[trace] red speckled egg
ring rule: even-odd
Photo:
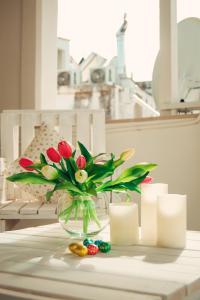
[[[95,255],[98,251],[99,250],[97,246],[94,244],[89,244],[87,247],[88,251],[88,255]]]

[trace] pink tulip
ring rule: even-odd
[[[86,165],[86,160],[84,156],[82,155],[81,155],[77,158],[76,163],[79,169],[84,169]]]
[[[28,158],[24,157],[22,157],[21,159],[20,157],[19,164],[19,165],[25,169],[26,170],[31,171],[35,170],[33,168],[29,168],[29,166],[34,164],[33,161]]]
[[[52,147],[48,148],[46,152],[49,159],[54,162],[56,163],[60,162],[61,158],[60,154]]]
[[[153,182],[153,178],[149,176],[148,176],[140,183],[143,184],[149,184]]]
[[[70,145],[65,141],[61,141],[60,143],[59,141],[58,147],[58,151],[62,157],[66,158],[67,159],[71,157],[72,155],[72,149]]]

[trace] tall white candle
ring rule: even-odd
[[[134,203],[130,202],[123,202],[121,203],[111,203],[109,207],[110,227],[110,239],[112,244],[119,245],[131,245],[136,244],[138,243],[139,235],[138,213],[138,205]]]
[[[168,193],[168,186],[167,184],[159,183],[155,183],[153,184],[142,184],[141,187],[141,241],[143,244],[150,245],[156,245],[157,243],[157,196]]]
[[[158,245],[166,247],[181,248],[185,248],[186,236],[186,226],[187,228],[186,221],[186,195],[170,194],[166,194],[168,195],[163,195],[158,197]]]

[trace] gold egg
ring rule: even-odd
[[[68,246],[70,251],[74,253],[75,253],[76,248],[79,246],[78,243],[72,243]]]
[[[86,256],[88,252],[88,251],[87,247],[80,245],[78,245],[76,249],[75,248],[74,253],[81,257]]]

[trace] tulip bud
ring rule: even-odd
[[[67,159],[72,156],[72,149],[70,145],[65,141],[60,141],[62,142],[59,142],[58,146],[58,150],[61,156]]]
[[[23,157],[19,160],[19,165],[25,169],[25,170],[32,171],[35,169],[31,168],[27,167],[34,164],[32,160],[31,160],[27,158]]]
[[[87,180],[88,176],[87,172],[84,170],[78,170],[75,174],[75,178],[77,182],[82,183],[83,183]]]
[[[46,153],[47,153],[48,158],[52,161],[56,163],[60,162],[61,158],[60,154],[52,147],[48,148],[50,149],[47,149]]]
[[[47,165],[45,166],[41,169],[41,171],[42,173],[44,177],[45,177],[49,180],[54,180],[58,178],[58,173],[57,171],[54,167]]]
[[[82,155],[81,155],[77,158],[76,163],[79,169],[84,169],[86,165],[86,160],[84,156]]]
[[[148,176],[140,183],[143,184],[149,184],[153,182],[153,178],[149,176]]]
[[[134,148],[130,148],[126,150],[121,153],[120,158],[122,161],[126,161],[130,159],[135,153],[135,149]]]

